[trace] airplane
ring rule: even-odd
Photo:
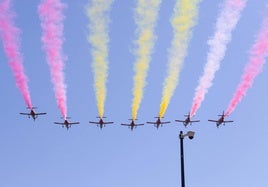
[[[57,124],[62,125],[63,129],[65,126],[67,130],[73,125],[79,124],[79,122],[70,122],[66,119],[69,119],[69,117],[66,117],[64,120],[64,122],[54,122],[54,124]]]
[[[35,107],[28,107],[26,108],[30,110],[30,112],[28,113],[19,113],[22,115],[28,115],[28,118],[32,117],[35,122],[35,120],[39,115],[45,115],[48,113],[37,113],[33,110],[37,108]]]
[[[115,122],[105,122],[104,123],[103,118],[107,118],[105,117],[96,117],[100,119],[99,122],[88,121],[90,122],[88,123],[94,124],[98,124],[96,125],[100,127],[101,130],[104,126],[105,127],[106,124],[112,124]]]
[[[187,118],[184,120],[174,120],[177,122],[182,122],[185,127],[189,124],[192,125],[192,123],[199,122],[201,121],[199,120],[191,120],[190,113],[189,111],[188,115],[183,115]]]
[[[162,118],[164,117],[154,117],[158,119],[157,120],[156,122],[146,122],[149,124],[154,124],[154,126],[158,129],[161,124],[162,127],[163,124],[167,124],[171,122],[167,121],[169,122],[162,122],[161,119]]]
[[[129,127],[131,130],[132,132],[135,126],[136,129],[137,126],[141,126],[145,124],[135,124],[135,120],[138,120],[136,119],[128,119],[132,121],[131,122],[130,124],[120,124],[124,126],[129,126]]]
[[[224,119],[226,116],[226,114],[224,114],[224,110],[222,114],[223,115],[217,115],[221,117],[217,120],[207,120],[211,122],[216,122],[217,129],[219,126],[220,125],[222,124],[225,125],[225,123],[229,123],[234,122],[232,120],[226,121]]]

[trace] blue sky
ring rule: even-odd
[[[55,186],[91,186],[104,187],[108,186],[129,187],[140,186],[171,187],[180,185],[180,168],[178,135],[180,130],[186,131],[191,130],[197,132],[194,140],[185,139],[185,164],[186,186],[193,186],[267,186],[267,175],[268,153],[266,149],[268,143],[265,107],[268,103],[266,98],[268,91],[265,87],[267,82],[267,67],[256,79],[253,86],[229,118],[236,122],[217,128],[206,119],[213,119],[226,108],[235,90],[248,59],[248,54],[264,16],[266,0],[249,1],[233,34],[233,38],[229,45],[220,69],[217,73],[212,86],[195,118],[202,121],[185,129],[183,125],[173,121],[177,119],[183,119],[185,114],[189,112],[194,94],[194,90],[202,73],[208,50],[207,40],[214,33],[214,25],[219,12],[219,6],[222,0],[204,1],[200,3],[198,22],[194,29],[178,86],[165,115],[165,120],[172,121],[171,125],[156,129],[148,124],[132,131],[118,124],[127,122],[131,115],[133,76],[135,26],[133,17],[135,5],[135,1],[114,0],[110,15],[109,74],[107,85],[107,97],[105,105],[105,116],[116,123],[101,130],[88,124],[98,115],[93,86],[93,73],[91,67],[90,45],[86,39],[88,22],[85,11],[86,0],[73,1],[69,0],[63,1],[69,6],[64,12],[66,17],[64,23],[64,52],[68,58],[65,69],[68,115],[75,121],[80,121],[80,125],[73,127],[68,131],[52,123],[60,120],[61,116],[56,104],[44,51],[42,50],[40,21],[37,12],[39,1],[31,0],[14,1],[13,7],[17,15],[15,23],[22,30],[21,39],[21,50],[23,54],[25,71],[29,79],[29,86],[34,106],[38,107],[37,111],[49,113],[34,121],[18,114],[26,111],[24,101],[16,85],[1,43],[0,46],[1,103],[0,114],[1,118],[0,133],[0,186],[10,187]],[[163,82],[166,75],[167,53],[172,36],[172,31],[169,21],[175,1],[170,0],[162,2],[156,29],[157,39],[149,70],[145,92],[138,115],[138,122],[150,121],[158,114]]]

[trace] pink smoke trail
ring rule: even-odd
[[[244,70],[244,72],[241,78],[241,81],[236,90],[232,98],[226,111],[226,115],[230,115],[245,95],[247,91],[252,85],[255,78],[261,71],[265,62],[266,62],[265,59],[268,55],[268,17],[266,17],[263,22],[262,27],[256,38],[256,40],[250,52],[249,62],[246,66]]]
[[[10,9],[11,5],[10,0],[5,0],[0,3],[0,34],[3,42],[4,50],[7,56],[9,63],[10,66],[14,74],[16,84],[22,94],[23,97],[27,105],[27,107],[32,108],[32,104],[30,94],[27,83],[28,79],[24,73],[23,63],[22,65],[23,59],[22,55],[20,52],[20,42],[19,38],[20,30],[16,27],[14,26],[13,19],[15,17],[15,13]]]
[[[204,68],[204,72],[201,78],[200,78],[198,87],[196,88],[192,106],[190,113],[191,117],[196,113],[205,97],[205,95],[208,91],[208,89],[212,86],[212,82],[215,76],[216,71],[220,68],[220,63],[224,57],[226,51],[227,45],[231,39],[231,34],[238,22],[241,16],[241,13],[244,8],[246,4],[246,0],[226,0],[223,5],[223,7],[218,18],[216,22],[215,34],[212,38],[208,40],[208,44],[210,48],[207,58],[207,62]]]
[[[57,104],[61,112],[62,116],[66,119],[67,115],[66,96],[66,87],[64,81],[64,71],[63,73],[64,65],[64,61],[66,60],[62,53],[63,35],[63,21],[64,17],[62,12],[66,5],[59,0],[43,0],[40,4],[38,8],[39,16],[41,20],[41,24],[43,31],[42,42],[43,40],[43,46],[47,56],[47,61],[50,67],[51,76],[52,82],[54,86],[55,95]]]

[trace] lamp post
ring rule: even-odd
[[[189,131],[185,134],[184,135],[182,131],[181,130],[179,135],[180,141],[180,150],[181,166],[181,187],[185,187],[185,182],[184,167],[184,157],[183,142],[184,137],[187,136],[190,138],[188,139],[193,139],[195,132],[191,131]]]

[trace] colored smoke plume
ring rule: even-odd
[[[192,28],[195,26],[198,14],[198,4],[201,0],[181,0],[176,3],[171,21],[172,26],[173,30],[173,39],[171,43],[171,46],[169,50],[169,58],[168,73],[166,78],[164,82],[164,85],[162,93],[162,100],[160,106],[159,117],[163,117],[170,102],[170,100],[173,95],[179,81],[179,76],[183,65],[184,59],[187,54],[188,43],[191,38],[192,34]]]
[[[226,115],[230,115],[245,95],[247,91],[252,85],[255,78],[262,70],[263,66],[266,61],[265,59],[268,55],[268,18],[267,16],[263,22],[263,23],[262,27],[257,36],[254,44],[251,49],[250,54],[249,61],[244,70],[244,72],[241,78],[241,81],[238,86],[232,98],[226,111]]]
[[[208,40],[209,50],[207,57],[207,62],[204,68],[203,76],[199,79],[199,83],[195,91],[195,95],[193,101],[190,114],[191,116],[195,115],[200,106],[204,99],[206,94],[211,86],[212,86],[214,77],[216,72],[220,69],[220,63],[223,59],[225,55],[227,49],[227,45],[231,40],[232,36],[232,32],[235,28],[241,16],[241,13],[244,8],[246,4],[246,0],[226,0],[223,5],[222,9],[217,19],[215,28],[215,32],[211,39]]]
[[[132,109],[132,119],[136,119],[137,115],[143,95],[145,84],[146,86],[146,79],[150,61],[151,61],[151,56],[153,49],[156,37],[154,33],[154,30],[156,23],[161,2],[161,0],[137,0],[137,6],[135,10],[135,20],[137,27],[136,31],[137,35],[137,38],[135,42],[137,48],[135,51],[136,60],[134,69],[135,73],[133,80],[134,82],[133,92]]]
[[[23,97],[26,103],[27,107],[32,108],[32,104],[27,82],[28,80],[24,72],[23,61],[23,59],[22,55],[20,51],[20,30],[16,27],[14,26],[14,22],[13,20],[15,16],[15,14],[11,9],[11,1],[9,0],[3,0],[0,4],[0,35],[2,39],[3,45],[4,50],[7,56],[9,64],[13,72],[15,78],[16,84],[22,94]]]
[[[41,20],[41,24],[43,31],[42,42],[43,40],[43,47],[45,51],[48,64],[50,68],[51,80],[54,86],[56,101],[62,115],[62,117],[66,119],[67,115],[66,96],[66,87],[64,79],[64,63],[66,59],[62,52],[62,45],[64,40],[63,35],[63,20],[64,18],[63,13],[63,9],[67,6],[59,0],[42,0],[38,10],[39,16]]]

